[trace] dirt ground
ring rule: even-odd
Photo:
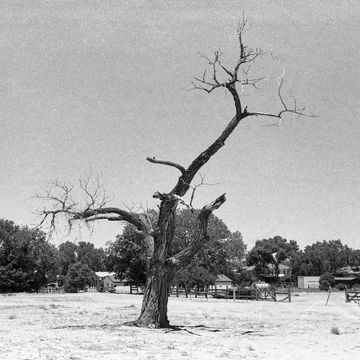
[[[265,302],[230,300],[169,298],[169,318],[172,324],[182,326],[181,330],[159,330],[145,329],[122,326],[124,322],[136,318],[140,310],[141,296],[137,295],[92,293],[54,295],[48,294],[21,294],[0,296],[0,360],[13,359],[19,360],[32,359],[70,359],[74,360],[87,359],[216,359],[224,358],[233,359],[342,359],[354,359],[360,356],[360,307],[354,303],[345,303],[343,293],[332,293],[326,307],[327,293],[295,293],[291,302]]]

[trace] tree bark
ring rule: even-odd
[[[151,265],[151,269],[147,277],[141,312],[139,318],[133,323],[137,326],[143,326],[157,328],[165,328],[170,326],[167,314],[168,299],[171,282],[175,272],[171,266],[162,264],[159,262]]]
[[[174,256],[170,257],[170,248],[175,232],[175,222],[177,199],[171,195],[165,195],[161,202],[160,211],[157,229],[154,235],[155,250],[152,258],[148,266],[147,277],[140,316],[137,320],[130,324],[141,327],[161,328],[165,328],[170,326],[167,314],[168,299],[171,283],[176,271],[193,258],[198,251],[209,239],[207,232],[207,226],[209,217],[213,210],[218,209],[225,201],[225,193],[208,205],[203,207],[198,216],[198,234],[190,245]]]
[[[164,194],[160,196],[161,198],[160,211],[157,225],[153,235],[154,241],[154,251],[152,257],[149,262],[147,272],[147,278],[144,293],[141,312],[139,317],[133,324],[136,326],[143,326],[155,328],[164,328],[169,327],[169,321],[167,317],[167,309],[170,286],[175,273],[175,268],[168,260],[171,245],[175,232],[175,225],[176,209],[178,200],[171,195]]]

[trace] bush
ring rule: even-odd
[[[347,287],[344,283],[340,283],[336,285],[336,289],[341,290],[339,291],[344,291]]]
[[[321,275],[319,281],[320,286],[320,290],[329,290],[330,288],[331,287],[335,285],[335,279],[333,275],[328,272]]]
[[[78,291],[77,287],[74,286],[74,285],[67,283],[65,283],[64,287],[64,291],[68,293],[77,293]]]
[[[330,289],[330,285],[329,281],[325,280],[322,280],[320,283],[320,290],[323,290],[328,291]]]

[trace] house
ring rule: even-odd
[[[335,285],[342,285],[342,287],[351,288],[360,288],[360,269],[358,266],[356,267],[347,266],[339,269],[333,274],[334,277]]]
[[[298,288],[303,289],[309,289],[307,288],[318,289],[319,287],[319,282],[320,276],[298,276]]]
[[[90,290],[99,291],[103,291],[104,287],[103,284],[103,280],[106,276],[110,275],[114,275],[114,273],[104,272],[95,272],[95,273],[89,287]]]
[[[89,289],[95,291],[116,291],[116,287],[121,286],[127,285],[127,280],[125,279],[120,280],[116,278],[115,273],[111,272],[95,272],[95,275],[94,275],[91,283]]]
[[[261,280],[271,284],[272,283],[277,284],[279,281],[284,282],[289,282],[290,284],[291,278],[291,267],[283,263],[279,264],[279,272],[277,277],[275,274],[275,267],[272,263],[268,263],[268,264],[258,268],[258,269],[254,266],[243,266],[242,269],[252,281]]]
[[[221,275],[217,275],[217,276],[214,282],[214,285],[210,286],[210,288],[216,287],[216,289],[225,289],[233,286],[233,281],[226,276],[222,274]]]
[[[116,278],[114,274],[110,275],[108,275],[102,279],[103,286],[103,290],[109,292],[115,292],[117,291],[117,287],[124,286],[126,286],[128,283],[127,279],[120,280]]]
[[[285,264],[281,263],[280,265],[279,263],[279,277],[286,275],[291,275],[291,267]],[[265,276],[266,275],[275,275],[275,266],[271,263],[269,263],[263,268]],[[244,266],[243,265],[242,270],[248,272],[246,273],[251,273],[255,274],[256,266],[252,265],[254,266]]]
[[[286,275],[291,275],[291,270],[290,266],[280,263],[279,266],[279,277]],[[269,269],[271,274],[275,275],[275,266],[273,264],[269,263],[267,266]]]

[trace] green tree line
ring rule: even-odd
[[[120,278],[126,278],[134,284],[141,285],[145,283],[145,259],[140,245],[142,240],[140,235],[132,225],[126,225],[121,234],[117,235],[115,240],[108,242],[105,248],[97,248],[90,242],[81,241],[76,243],[67,241],[56,247],[47,240],[46,234],[38,229],[17,225],[12,221],[0,219],[0,292],[36,291],[52,282],[59,282],[64,285],[66,291],[72,292],[89,284],[94,272],[101,271],[113,272]],[[231,232],[223,221],[212,214],[209,221],[209,234],[212,239],[181,272],[177,273],[173,280],[174,284],[191,287],[196,286],[202,287],[215,281],[216,275],[223,274],[240,284],[249,280],[254,280],[254,276],[245,271],[246,266],[253,266],[255,275],[269,273],[269,264],[271,264],[275,277],[279,274],[279,264],[286,264],[290,266],[293,278],[302,275],[319,275],[336,272],[340,268],[347,267],[360,268],[360,250],[352,249],[338,240],[317,242],[300,250],[297,242],[277,236],[267,239],[258,240],[248,252],[240,232]],[[190,210],[181,210],[179,214],[172,250],[175,254],[190,243],[195,228],[194,217]],[[150,222],[157,217],[150,212],[148,215]]]

